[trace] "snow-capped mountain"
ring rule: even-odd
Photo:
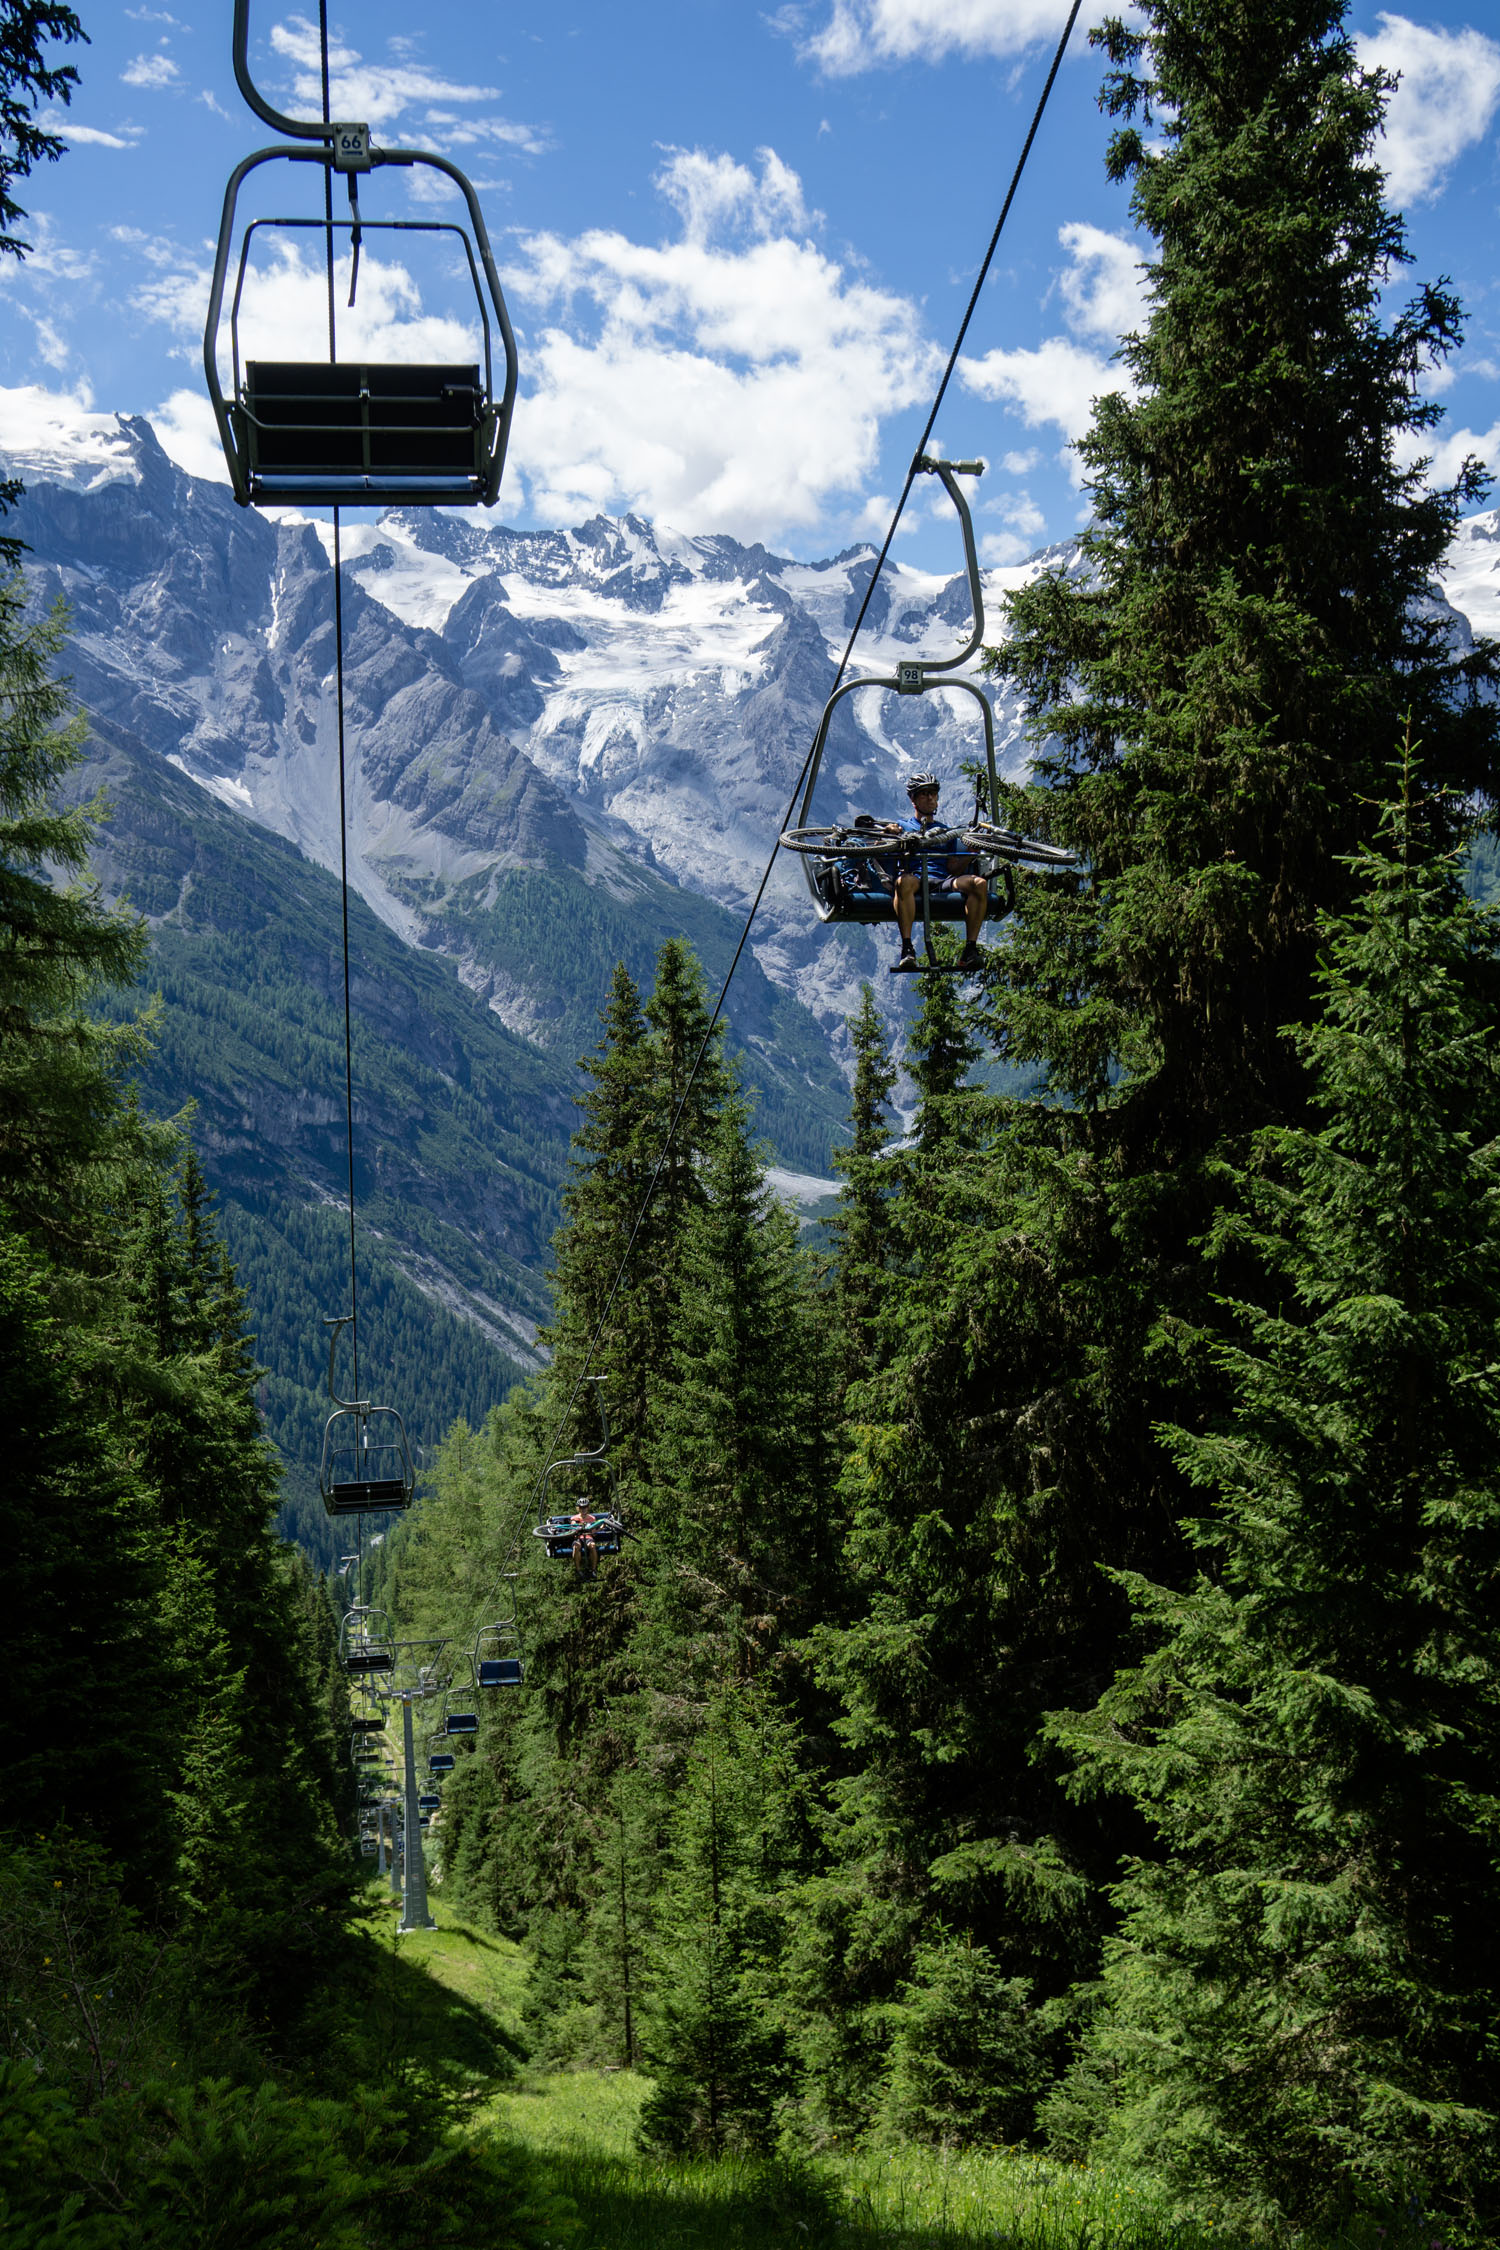
[[[509,866],[560,862],[625,899],[649,869],[738,913],[749,903],[785,814],[874,560],[867,547],[809,566],[721,536],[686,538],[627,516],[551,533],[521,533],[465,517],[413,512],[343,525],[350,877],[378,915],[408,940],[465,950],[436,926],[452,889]],[[25,530],[43,579],[73,607],[75,680],[85,705],[126,725],[209,791],[333,869],[339,858],[330,524],[255,516],[172,466],[144,420],[93,414],[58,424],[6,461],[28,483]],[[843,705],[823,763],[814,816],[904,809],[903,775],[933,764],[961,800],[960,759],[980,746],[968,698],[897,698],[872,689]],[[756,927],[754,953],[766,975],[834,1035],[889,941],[816,923],[798,865],[781,858]],[[887,566],[854,656],[856,673],[890,671],[901,656],[945,653],[969,635],[970,603],[955,520],[953,577]],[[1058,558],[1051,552],[985,578],[990,623],[1002,591]],[[509,1025],[527,1028],[529,997],[502,976],[488,996]],[[1018,758],[1018,716],[1002,703],[995,716],[1001,760]],[[489,973],[476,954],[462,969],[476,983]]]
[[[472,517],[416,511],[344,524],[349,875],[374,911],[407,941],[448,951],[509,1027],[546,1044],[555,1010],[529,990],[523,962],[496,958],[472,909],[509,870],[554,868],[626,905],[662,879],[740,914],[749,902],[788,806],[874,561],[867,546],[809,565],[721,536],[686,537],[629,516],[552,532],[522,533]],[[204,788],[332,869],[339,864],[331,524],[236,510],[223,488],[186,477],[139,418],[63,415],[6,459],[29,487],[24,526],[41,578],[73,605],[76,684],[86,705],[134,732]],[[840,707],[818,782],[815,818],[903,808],[903,777],[919,764],[935,767],[961,802],[960,761],[980,744],[967,697],[896,697],[873,688]],[[769,982],[806,1007],[832,1039],[892,938],[816,923],[798,864],[781,855],[755,929],[754,955]],[[942,654],[969,636],[971,608],[955,521],[952,577],[887,564],[856,648],[852,671],[886,674],[911,653]],[[1500,630],[1500,511],[1463,524],[1441,590],[1478,630]],[[987,634],[998,635],[1002,593],[1071,557],[1063,546],[984,576]],[[997,756],[1012,771],[1023,759],[1019,710],[996,698]],[[903,995],[880,978],[877,989],[894,1014]]]

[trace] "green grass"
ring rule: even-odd
[[[449,2070],[472,2055],[476,2024],[490,2022],[497,2067],[481,2093],[477,2068],[468,2079],[476,2119],[529,2151],[543,2184],[570,2204],[578,2222],[565,2250],[1240,2250],[1237,2230],[1173,2227],[1148,2183],[1101,2168],[1066,2165],[1027,2151],[999,2148],[958,2152],[912,2147],[828,2155],[808,2164],[651,2158],[636,2147],[637,2127],[651,2081],[636,2072],[597,2070],[533,2073],[517,2067],[528,1964],[520,1946],[476,1932],[435,1898],[436,1931],[392,1938],[400,1903],[372,1882],[369,1892],[384,1951],[393,1953],[409,1988],[407,2040],[442,2045]]]
[[[432,1932],[396,1933],[402,1905],[383,1879],[372,1877],[366,1887],[366,1940],[350,1993],[372,2053],[387,2058],[397,2056],[460,2099],[471,2114],[516,2075],[525,2051],[520,2022],[527,1967],[519,1947],[475,1930],[437,1901],[432,1903],[437,1926]]]
[[[1064,2166],[1027,2153],[1002,2150],[956,2153],[910,2148],[826,2158],[807,2168],[726,2160],[679,2162],[643,2156],[634,2145],[639,2114],[651,2082],[636,2072],[581,2071],[543,2074],[497,2094],[485,2117],[536,2154],[550,2183],[578,2210],[582,2230],[576,2250],[768,2250],[794,2244],[837,2250],[1038,2250],[1190,2250],[1187,2238],[1168,2229],[1143,2187],[1105,2172]]]

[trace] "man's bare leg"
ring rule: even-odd
[[[894,893],[894,909],[900,940],[900,948],[903,956],[911,952],[917,890],[917,878],[909,874],[898,877]]]

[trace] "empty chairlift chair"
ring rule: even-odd
[[[429,1773],[433,1775],[444,1775],[454,1772],[456,1762],[454,1753],[446,1751],[430,1753],[428,1760]]]
[[[416,149],[375,147],[366,124],[291,119],[271,107],[253,86],[248,67],[248,0],[235,0],[234,67],[241,92],[254,113],[286,139],[243,159],[226,188],[204,339],[204,370],[236,500],[252,505],[491,505],[499,495],[519,367],[515,343],[478,198],[466,175],[448,159]],[[304,234],[349,247],[348,303],[356,303],[360,257],[366,238],[389,239],[404,253],[417,237],[434,239],[456,258],[473,294],[479,355],[469,363],[377,364],[359,355],[271,361],[245,353],[246,281],[257,236]],[[243,231],[229,313],[230,387],[226,393],[218,359],[241,189],[262,166],[309,167],[317,190],[304,216],[254,218]],[[359,184],[387,171],[436,173],[458,191],[467,209],[468,227],[447,220],[367,217],[359,210]],[[336,176],[348,187],[348,217],[329,218],[322,187]]]
[[[331,1328],[327,1387],[335,1407],[325,1426],[320,1471],[320,1487],[325,1508],[330,1517],[403,1509],[410,1505],[415,1486],[411,1455],[401,1415],[393,1408],[341,1397],[334,1384],[338,1336],[351,1317],[340,1316],[325,1323]]]
[[[357,1605],[345,1614],[340,1626],[339,1655],[344,1671],[352,1675],[368,1675],[391,1672],[395,1662],[394,1642],[389,1620],[385,1613]]]
[[[518,1645],[518,1627],[513,1619],[482,1629],[477,1636],[472,1661],[476,1687],[481,1690],[521,1686],[524,1679],[524,1667]]]

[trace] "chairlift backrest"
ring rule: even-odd
[[[520,1629],[515,1614],[479,1630],[470,1659],[476,1688],[485,1689],[522,1685],[524,1673],[518,1646]]]

